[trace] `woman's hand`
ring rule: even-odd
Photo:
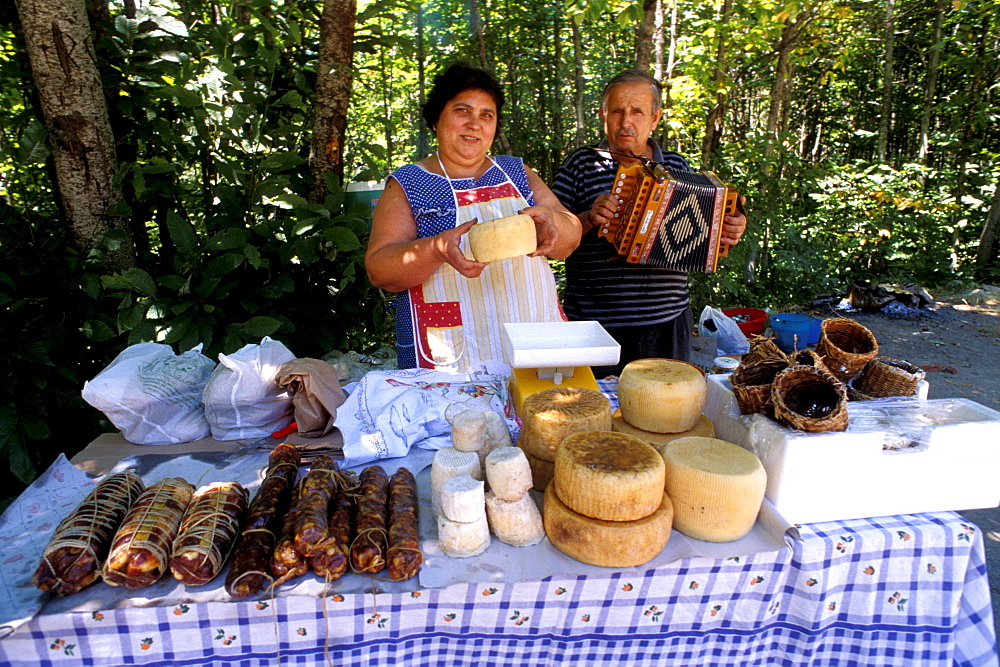
[[[518,211],[518,213],[530,216],[534,221],[536,230],[537,246],[535,251],[528,256],[545,256],[556,247],[559,237],[559,230],[555,220],[557,212],[546,206],[536,205]]]
[[[462,275],[468,278],[474,278],[479,276],[487,265],[467,258],[461,250],[461,237],[469,231],[473,225],[477,223],[477,219],[473,219],[452,229],[447,230],[432,238],[434,242],[434,247],[440,258],[441,262],[449,264]]]

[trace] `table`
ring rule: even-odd
[[[298,596],[52,615],[42,613],[0,642],[0,660],[5,664],[221,664],[260,665],[324,663],[341,664],[423,664],[444,659],[455,665],[547,664],[569,660],[581,663],[686,664],[943,664],[978,665],[998,664],[981,534],[977,528],[951,512],[806,525],[784,551],[738,559],[690,558],[651,570],[609,571],[601,577],[554,577],[511,584],[469,584],[398,594],[334,595],[322,598]]]

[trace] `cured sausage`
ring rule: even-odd
[[[41,561],[33,577],[33,584],[40,589],[60,595],[69,595],[82,589],[98,578],[112,540],[122,521],[144,489],[144,484],[134,472],[128,471],[106,476],[59,525],[43,553]]]
[[[328,516],[330,500],[337,485],[337,476],[338,466],[329,456],[320,455],[313,462],[303,481],[301,492],[296,506],[295,527],[295,549],[298,553],[308,557],[318,553],[322,542],[326,541],[328,534]]]
[[[390,578],[394,580],[404,580],[415,576],[421,567],[423,560],[419,542],[418,503],[415,478],[407,468],[400,468],[390,479],[388,489],[389,504],[388,513],[388,539],[389,547],[387,553],[388,570]]]
[[[290,507],[282,521],[282,531],[274,550],[270,563],[271,571],[278,579],[274,582],[276,586],[289,580],[308,573],[309,563],[295,548],[295,535],[296,517],[298,510],[298,501],[303,482],[299,482],[294,488],[290,502]]]
[[[181,478],[166,478],[146,489],[135,502],[112,541],[110,552],[103,569],[103,578],[109,585],[123,585],[130,589],[138,589],[156,582],[168,570],[171,549],[182,519],[195,491],[194,486]]]
[[[329,580],[336,580],[345,574],[349,565],[354,503],[352,499],[357,490],[358,478],[348,470],[340,473],[338,487],[330,506],[328,526],[328,536],[317,553],[309,558],[309,564],[317,575]]]
[[[300,453],[293,445],[282,443],[275,447],[270,454],[268,468],[257,494],[251,502],[240,539],[234,551],[226,581],[226,589],[233,597],[244,597],[257,593],[271,577],[269,567],[272,554],[281,526],[283,516],[287,512],[301,459]]]
[[[352,543],[350,553],[351,566],[354,571],[364,573],[377,573],[385,567],[385,553],[387,545],[387,497],[388,477],[381,466],[373,465],[364,469],[360,474],[357,505],[357,534]]]
[[[182,519],[178,535],[173,544],[170,565],[172,576],[186,584],[194,586],[206,584],[218,575],[230,554],[239,533],[242,520],[247,508],[248,491],[237,482],[217,482],[198,489]]]

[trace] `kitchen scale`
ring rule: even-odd
[[[560,386],[585,388],[600,391],[591,367],[617,364],[620,357],[620,346],[596,320],[567,322],[507,323],[502,324],[502,339],[505,362],[513,369],[510,379],[510,390],[515,410],[519,415],[525,398],[544,389]]]

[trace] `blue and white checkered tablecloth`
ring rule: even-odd
[[[467,584],[400,594],[264,597],[256,600],[39,615],[0,642],[0,662],[13,665],[224,664],[244,665],[355,664],[545,665],[573,661],[578,664],[823,665],[996,665],[996,645],[980,530],[952,512],[806,525],[801,528],[802,540],[779,552],[725,560],[694,558],[629,575],[610,569],[603,576],[552,578],[508,584]]]

